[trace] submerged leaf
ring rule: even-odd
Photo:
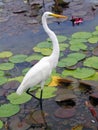
[[[22,104],[28,101],[32,98],[31,96],[25,93],[21,94],[23,95],[18,95],[15,93],[11,93],[11,94],[7,96],[7,99],[13,104]]]
[[[12,63],[1,63],[0,66],[0,70],[10,70],[14,68],[14,64]]]
[[[10,104],[4,104],[0,106],[0,117],[9,117],[14,115],[19,112],[20,108],[19,109],[19,105],[15,105],[8,103]]]
[[[27,57],[27,55],[19,54],[17,55],[15,55],[9,58],[9,61],[13,63],[20,63],[24,62]]]
[[[13,55],[12,52],[8,51],[2,51],[4,52],[0,52],[0,58],[7,58]]]
[[[44,87],[43,94],[43,98],[46,99],[51,98],[55,96],[55,91],[58,90],[54,87]],[[40,89],[39,89],[36,94],[36,95],[39,99],[40,95]]]

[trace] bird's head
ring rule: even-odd
[[[62,18],[67,19],[69,17],[66,16],[53,13],[49,12],[45,12],[44,15],[44,17],[49,18],[53,17],[58,18]]]

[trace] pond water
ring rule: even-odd
[[[78,85],[79,81],[72,84],[67,83],[63,81],[64,82],[56,86],[56,92],[55,96],[51,97],[52,98],[43,99],[43,112],[40,111],[40,108],[37,100],[33,98],[26,102],[19,105],[19,112],[12,116],[6,117],[0,117],[0,120],[3,121],[4,126],[3,124],[2,130],[55,130],[97,130],[98,128],[98,123],[96,119],[92,114],[89,109],[89,104],[87,107],[85,104],[86,101],[89,101],[89,98],[92,93],[98,92],[98,89],[95,84],[90,85],[85,83],[85,84]],[[36,53],[32,48],[34,48],[39,43],[46,40],[48,37],[46,33],[44,31],[41,25],[38,25],[38,27],[30,26],[29,28],[22,32],[18,33],[15,35],[13,30],[10,35],[7,31],[3,32],[2,31],[2,36],[0,38],[0,52],[7,51],[9,51],[13,53],[13,55],[22,54],[29,56]],[[7,96],[15,92],[20,83],[21,79],[13,81],[9,80],[15,77],[21,76],[25,76],[22,72],[23,69],[31,67],[32,65],[36,63],[36,60],[28,62],[24,60],[24,61],[19,63],[15,62],[15,67],[12,69],[8,70],[4,70],[4,77],[7,77],[7,82],[1,85],[0,86],[0,105],[6,104],[10,102],[7,97]],[[93,19],[86,21],[79,25],[72,26],[71,20],[63,21],[59,23],[58,24],[57,20],[49,24],[49,28],[51,28],[56,34],[57,35],[62,35],[67,37],[68,38],[67,43],[68,45],[72,35],[73,34],[77,32],[91,32],[91,33],[95,31],[95,27],[98,26],[98,18],[96,15]],[[63,57],[72,52],[81,52],[87,55],[86,58],[90,55],[91,57],[92,53],[91,51],[95,48],[92,48],[98,46],[98,40],[96,44],[92,44],[89,46],[91,50],[83,50],[73,51],[69,49],[70,45],[66,50],[63,51],[64,55]],[[64,98],[68,100],[65,100],[57,101],[55,97],[59,95],[64,95],[64,94],[68,96],[69,94],[69,98]],[[57,67],[57,73],[59,73],[61,77],[62,76],[62,72],[64,69],[68,69],[71,67],[62,67],[64,68]],[[3,63],[10,62],[12,61],[10,60],[9,62],[9,57],[5,57],[7,58],[0,59],[0,63],[5,62]],[[82,60],[82,61],[78,63],[79,64],[75,66],[75,70],[78,67],[83,67],[83,65],[81,65],[85,59]],[[98,115],[98,106],[96,105],[97,106],[92,106],[96,111]],[[98,69],[93,69],[97,72],[98,70]],[[32,31],[35,29],[37,32]],[[74,68],[71,68],[72,71]],[[88,42],[85,43],[89,44]],[[67,76],[63,77],[64,78]]]

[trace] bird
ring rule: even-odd
[[[57,18],[62,18],[67,19],[67,16],[57,14],[49,12],[45,12],[42,16],[42,24],[45,31],[47,33],[51,40],[53,45],[53,49],[51,55],[47,56],[44,57],[33,66],[30,69],[26,74],[23,79],[23,80],[20,85],[16,91],[17,94],[20,95],[24,92],[25,92],[35,98],[39,100],[40,100],[40,105],[42,110],[42,98],[43,90],[45,83],[45,82],[49,77],[51,74],[53,69],[56,68],[56,67],[58,63],[60,52],[59,45],[57,37],[54,32],[50,29],[49,28],[47,24],[47,19],[50,18],[54,17]],[[35,86],[35,85],[39,84],[40,84],[41,87],[40,98],[38,98],[32,94],[31,95],[30,88],[31,88]]]

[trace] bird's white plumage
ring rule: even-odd
[[[48,16],[49,18],[52,16],[49,16],[53,13],[49,12],[45,12],[42,17],[42,21],[43,27],[46,32],[49,36],[52,41],[53,45],[53,51],[51,55],[43,58],[28,71],[19,87],[18,88],[16,92],[16,93],[20,95],[21,94],[25,91],[31,87],[33,87],[38,84],[41,84],[41,88],[42,90],[45,82],[45,81],[50,75],[53,69],[54,68],[55,68],[58,62],[59,56],[59,46],[57,38],[54,32],[49,29],[47,25],[47,20]]]

